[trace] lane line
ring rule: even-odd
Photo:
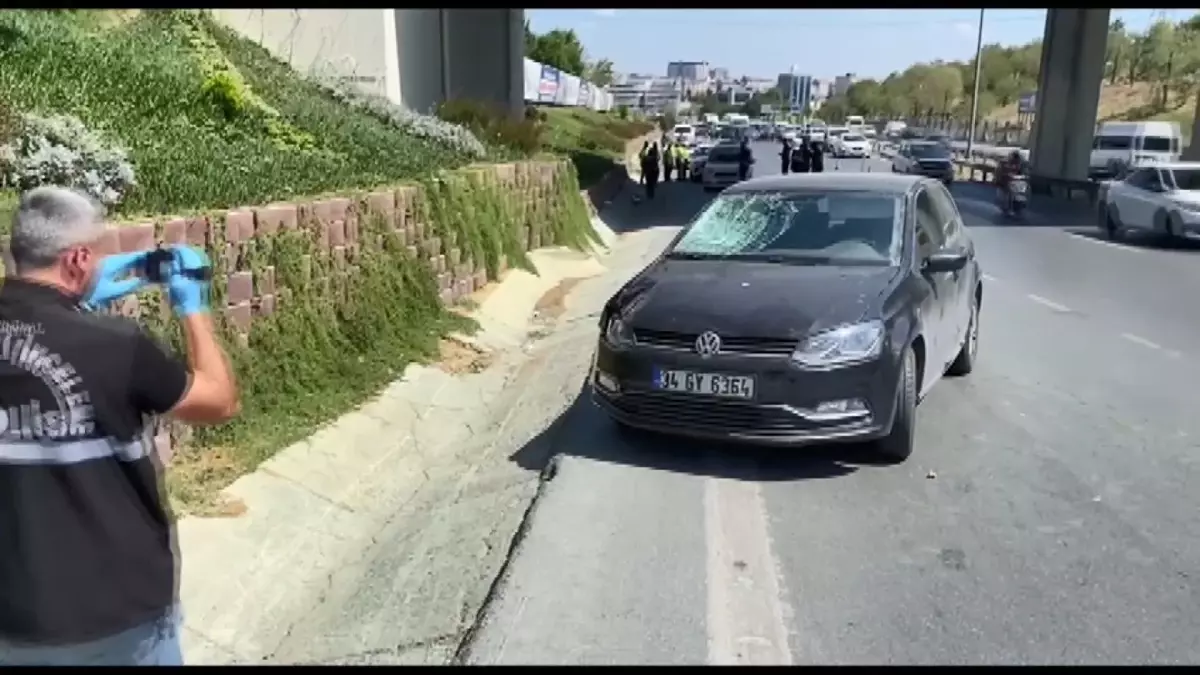
[[[771,550],[765,507],[758,482],[708,477],[704,488],[706,548],[708,661],[710,665],[792,665],[777,565]]]
[[[1070,308],[1040,296],[1033,294],[1028,294],[1027,297],[1031,300],[1052,310],[1062,313],[1067,313],[1072,311]]]
[[[984,280],[994,283],[998,283],[1001,281],[996,277],[986,273],[985,272],[982,276]]]
[[[1141,253],[1145,252],[1143,249],[1117,242],[1094,238],[1085,234],[1067,231],[1063,231],[1068,237],[1075,240],[1079,240],[1107,247],[1111,249]]]
[[[1155,350],[1165,350],[1162,346],[1150,340],[1134,334],[1128,333],[1122,333],[1121,337],[1129,341],[1147,348]]]

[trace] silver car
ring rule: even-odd
[[[739,169],[740,147],[735,144],[722,144],[711,149],[708,153],[702,175],[702,183],[705,190],[719,190],[739,182]],[[753,177],[753,166],[750,166],[746,179]]]

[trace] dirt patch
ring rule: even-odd
[[[172,508],[179,517],[187,515],[203,517],[239,517],[247,511],[247,506],[240,500],[222,495],[219,490],[247,471],[231,450],[221,448],[209,449],[197,449],[185,448],[175,454],[167,468],[167,488]]]
[[[535,313],[538,319],[558,319],[566,310],[565,300],[570,291],[584,279],[580,278],[570,278],[560,281],[556,286],[545,292],[535,305]]]
[[[476,346],[454,336],[449,336],[439,341],[439,357],[437,366],[444,371],[453,375],[470,374],[481,372],[487,368],[492,362],[492,355]]]

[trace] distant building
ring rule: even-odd
[[[676,109],[683,100],[697,89],[690,88],[681,78],[667,78],[638,74],[621,75],[608,89],[612,95],[614,107],[624,106],[628,108],[642,110],[649,113],[659,112]]]
[[[709,77],[709,63],[701,61],[679,61],[668,63],[666,77],[673,79],[680,79],[693,82],[700,81],[706,81]]]
[[[712,80],[723,83],[727,83],[733,81],[727,68],[714,68],[709,71],[709,78]]]
[[[813,110],[813,87],[815,80],[811,76],[792,73],[786,73],[779,76],[775,85],[778,89],[785,105],[793,112],[801,112],[806,109]]]
[[[851,86],[859,79],[852,73],[847,73],[835,77],[832,87],[831,96],[841,96],[846,94]]]

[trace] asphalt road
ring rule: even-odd
[[[554,433],[557,473],[545,487],[527,532],[468,652],[468,662],[484,664],[982,664],[1110,664],[1183,663],[1200,661],[1200,518],[1200,415],[1196,415],[1200,315],[1200,250],[1149,244],[1114,245],[1071,233],[1076,226],[1095,228],[1084,213],[1035,207],[1024,224],[1003,223],[982,186],[954,186],[986,274],[979,364],[969,378],[943,380],[919,407],[918,447],[908,463],[884,467],[856,448],[768,451],[682,441],[627,441],[587,399],[579,399]],[[628,217],[631,223],[668,228],[681,225],[706,199],[695,185],[668,185],[663,198]],[[759,176],[776,166],[774,145],[757,147]],[[886,163],[842,161],[842,169],[888,170]]]

